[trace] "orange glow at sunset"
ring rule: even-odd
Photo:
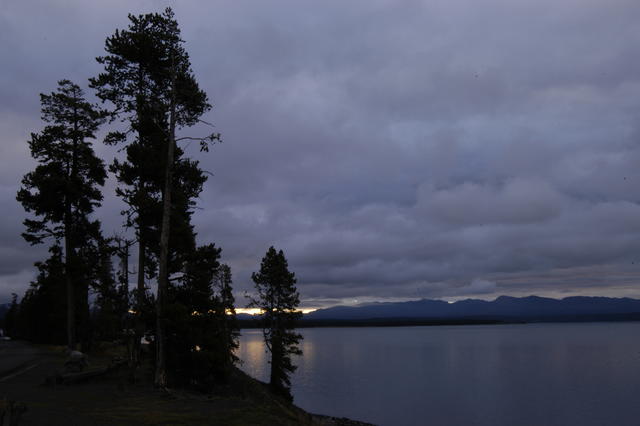
[[[240,314],[259,315],[262,311],[258,308],[236,308],[236,313]],[[301,312],[304,314],[306,314],[314,311],[318,309],[315,308],[302,308],[297,310]]]

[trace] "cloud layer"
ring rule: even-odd
[[[238,294],[251,289],[250,276],[270,244],[285,250],[307,307],[344,302],[432,297],[455,298],[501,294],[598,294],[639,296],[640,254],[640,60],[635,52],[640,41],[640,5],[633,1],[485,1],[339,1],[209,2],[192,0],[173,5],[199,81],[215,105],[211,117],[225,142],[202,156],[193,145],[186,150],[215,175],[208,182],[195,217],[201,243],[213,241],[223,247],[223,257],[233,268]],[[0,80],[0,198],[5,219],[0,225],[0,300],[25,288],[46,248],[30,248],[21,239],[23,212],[14,200],[21,176],[33,166],[26,143],[30,132],[40,130],[38,93],[54,90],[56,80],[67,77],[81,84],[100,70],[93,58],[103,53],[104,38],[126,24],[126,14],[161,10],[165,5],[154,1],[119,1],[99,4],[77,1],[58,3],[10,0],[0,4],[0,50],[4,65]],[[119,205],[110,181],[101,215],[109,231],[120,226]],[[96,144],[104,158],[113,158],[114,151]]]

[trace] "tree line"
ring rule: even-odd
[[[60,80],[54,93],[40,95],[43,129],[32,134],[28,144],[37,167],[25,175],[16,197],[28,214],[22,236],[31,244],[50,243],[48,258],[35,264],[38,274],[20,301],[14,296],[4,324],[10,334],[38,342],[66,344],[69,350],[89,350],[96,342],[120,339],[129,342],[129,362],[134,380],[141,361],[141,342],[146,333],[153,335],[154,384],[158,387],[173,385],[194,385],[205,388],[226,379],[238,360],[233,351],[238,347],[239,328],[236,321],[231,268],[221,262],[221,248],[212,243],[198,245],[192,219],[197,199],[208,178],[197,160],[186,157],[180,141],[197,141],[203,153],[222,139],[217,131],[200,136],[177,134],[197,124],[213,127],[201,118],[212,108],[206,94],[198,85],[173,12],[168,8],[162,13],[129,15],[129,28],[116,30],[105,42],[105,55],[97,58],[104,70],[88,81],[100,104],[89,103],[81,87],[67,79]],[[253,277],[257,292],[250,305],[263,311],[265,344],[271,355],[271,385],[276,392],[291,399],[289,375],[295,370],[290,355],[301,354],[298,344],[302,336],[293,332],[300,298],[283,252],[270,247]],[[103,189],[109,172],[117,179],[116,195],[124,202],[122,235],[106,236],[95,214],[103,199]],[[99,129],[109,125],[103,143],[118,147],[122,155],[108,164],[96,155],[92,143]],[[135,248],[137,261],[136,276],[131,277],[129,260]],[[156,281],[157,293],[152,294],[149,284]],[[128,287],[133,277],[135,289]]]

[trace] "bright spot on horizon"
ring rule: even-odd
[[[261,314],[261,310],[258,308],[236,308],[236,313],[241,314],[257,315]],[[317,308],[301,308],[296,310],[306,314],[317,310]]]

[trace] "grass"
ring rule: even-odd
[[[266,385],[254,379],[237,369],[232,372],[229,384],[215,388],[211,394],[197,393],[182,389],[173,389],[168,392],[155,390],[152,385],[152,365],[147,361],[139,370],[140,381],[134,384],[129,383],[127,367],[78,384],[47,386],[43,385],[45,378],[61,370],[65,359],[63,347],[42,347],[44,356],[39,366],[28,372],[0,385],[0,395],[26,404],[27,410],[19,425],[61,424],[118,425],[280,425],[311,425],[316,424],[310,414],[271,393]],[[89,354],[90,369],[108,365],[114,357],[124,357],[125,349],[118,345],[102,344]]]

